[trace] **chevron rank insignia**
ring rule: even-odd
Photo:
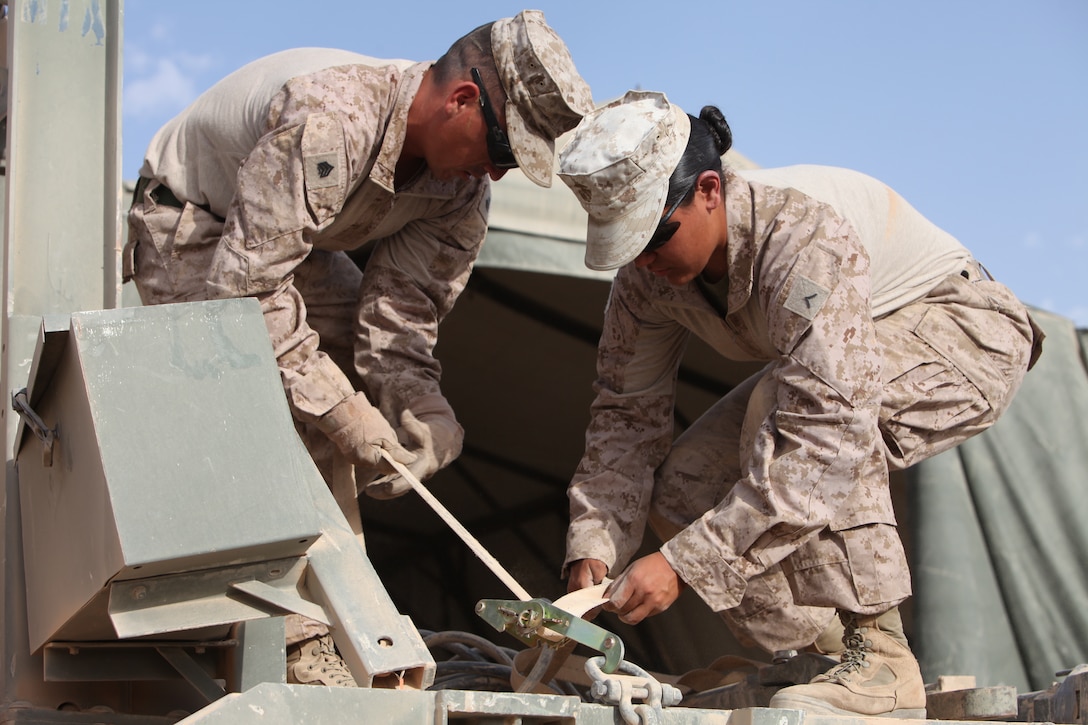
[[[312,154],[304,157],[306,183],[309,188],[314,189],[340,186],[340,159],[337,153]]]
[[[794,283],[783,307],[811,321],[820,310],[830,294],[830,290],[803,276],[799,276]]]

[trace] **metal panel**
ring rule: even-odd
[[[79,313],[72,317],[72,341],[77,347],[116,522],[130,571],[124,576],[143,576],[303,553],[315,537],[320,527],[303,481],[321,477],[307,453],[283,442],[296,437],[263,318],[256,300],[244,299]]]
[[[15,0],[9,7],[10,55],[7,228],[10,268],[6,278],[13,292],[9,314],[42,314],[113,306],[120,295],[119,265],[120,115],[121,2],[102,0]],[[73,104],[81,109],[73,114]]]
[[[70,639],[85,625],[69,623],[109,582],[115,588],[125,579],[145,579],[145,591],[177,590],[150,577],[302,555],[319,534],[321,525],[313,506],[313,486],[323,484],[315,465],[300,445],[283,444],[296,438],[260,309],[252,299],[74,313],[69,332],[47,332],[32,369],[48,381],[32,380],[31,402],[47,425],[59,429],[53,466],[44,465],[38,439],[23,434],[18,449],[32,648],[36,649],[63,628]],[[186,581],[168,606],[127,611],[114,603],[116,632],[124,637],[172,631],[260,616],[261,612],[236,601],[220,607],[197,584],[207,578]],[[217,580],[219,602],[223,602],[229,583]],[[98,616],[100,608],[91,606],[88,616]]]
[[[163,651],[170,649],[183,649],[200,661],[206,677],[216,671],[217,660],[224,652],[238,643],[232,640],[202,642],[173,642],[51,643],[43,649],[46,680],[60,682],[127,682],[180,679],[181,675]]]
[[[178,725],[210,724],[237,725],[245,723],[305,723],[312,725],[323,723],[380,723],[384,725],[440,725],[443,721],[435,716],[435,693],[422,691],[316,687],[312,686],[264,683],[242,693],[227,695],[179,722]]]
[[[285,622],[281,616],[240,623],[236,629],[241,645],[231,653],[230,664],[231,677],[229,689],[233,692],[243,692],[264,682],[283,684],[286,680],[285,662],[286,658],[285,633]]]
[[[112,517],[108,491],[104,481],[74,348],[67,344],[67,332],[51,337],[45,347],[57,361],[49,394],[35,402],[35,410],[48,426],[60,429],[52,467],[43,466],[40,441],[24,432],[21,449],[29,458],[18,463],[24,555],[27,576],[28,624],[32,651],[36,651],[60,626],[87,603],[123,565],[124,558],[115,528],[109,523]],[[69,537],[73,532],[85,533],[76,540]]]
[[[110,587],[109,615],[119,638],[143,637],[246,621],[266,617],[272,612],[279,613],[281,608],[250,597],[245,601],[235,595],[239,584],[261,584],[268,590],[279,593],[282,599],[290,601],[291,597],[300,604],[315,609],[312,613],[321,621],[325,615],[319,607],[300,599],[296,590],[305,569],[305,559],[299,558],[252,563],[244,565],[148,578],[111,582]],[[287,606],[285,611],[296,611],[294,607]]]
[[[111,691],[99,685],[42,684],[42,657],[29,654],[17,472],[11,453],[17,419],[7,402],[11,392],[24,386],[43,314],[113,305],[109,276],[117,268],[119,136],[120,64],[122,0],[10,0],[1,32],[5,34],[3,80],[6,104],[6,175],[2,177],[3,279],[0,289],[3,358],[0,367],[0,418],[7,461],[4,494],[0,499],[0,520],[4,525],[2,596],[4,625],[0,641],[4,699],[42,703],[89,702],[117,707],[132,700],[133,689]]]

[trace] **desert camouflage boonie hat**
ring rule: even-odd
[[[585,259],[586,266],[595,270],[616,269],[635,259],[651,238],[663,211],[671,175],[683,154],[690,134],[690,119],[680,108],[670,103],[663,93],[629,90],[624,96],[586,115],[559,157],[559,175],[573,191],[589,215]]]
[[[505,107],[507,130],[514,155],[522,171],[536,184],[549,188],[555,159],[555,138],[573,128],[594,106],[588,85],[577,71],[566,45],[546,22],[540,10],[524,10],[516,16],[495,21],[492,26],[492,52],[497,72],[507,95]]]

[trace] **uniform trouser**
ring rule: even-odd
[[[124,278],[133,280],[143,303],[148,305],[207,300],[206,285],[213,256],[222,233],[223,220],[200,207],[188,203],[182,208],[154,202],[158,181],[148,183],[142,198],[136,199],[129,213],[129,239],[124,251]],[[355,263],[343,253],[313,250],[295,270],[293,283],[305,302],[306,323],[319,334],[319,348],[331,357],[346,374],[357,391],[362,386],[353,364],[354,321],[362,275]],[[314,426],[295,419],[296,429],[351,527],[361,541],[361,522],[354,466],[339,451],[329,438]],[[286,617],[287,642],[291,643],[329,632],[324,625],[296,614]]]
[[[1042,337],[1019,302],[1008,289],[984,275],[977,264],[971,263],[965,273],[949,276],[925,298],[876,321],[877,340],[882,349],[884,389],[879,425],[890,470],[901,469],[952,447],[989,427],[1006,409],[1038,351]],[[782,561],[749,581],[741,604],[720,614],[742,644],[756,644],[769,651],[800,648],[812,643],[830,623],[836,609],[859,613],[878,613],[898,604],[910,594],[910,576],[895,527],[880,523],[837,532],[829,526]],[[680,435],[656,474],[649,525],[664,542],[718,504],[742,475],[740,455],[751,429],[743,421],[762,421],[775,405],[773,363],[729,392]]]

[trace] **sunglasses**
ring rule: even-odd
[[[671,239],[680,227],[680,222],[671,222],[670,218],[694,189],[698,179],[697,177],[689,189],[670,207],[660,221],[656,229],[644,248],[642,254],[653,252],[659,249]]]
[[[518,167],[518,163],[514,155],[507,135],[500,127],[495,113],[483,84],[481,76],[477,68],[471,68],[471,76],[480,93],[479,100],[484,119],[488,127],[486,139],[488,155],[492,165],[499,169],[509,169]]]

